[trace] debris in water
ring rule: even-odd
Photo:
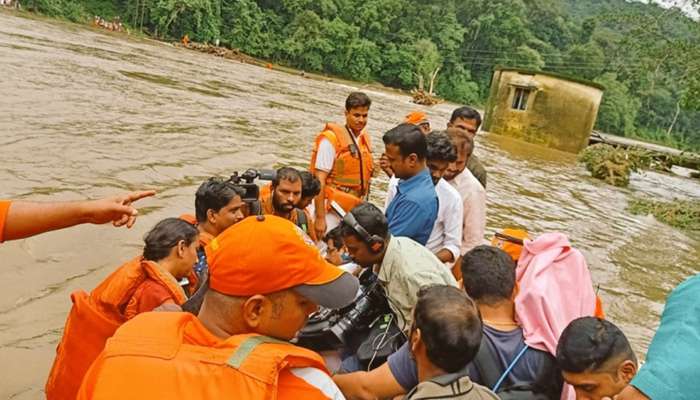
[[[585,164],[586,168],[595,178],[604,180],[608,183],[615,186],[628,186],[631,172],[636,172],[650,167],[652,159],[648,151],[634,148],[624,149],[600,143],[590,146],[583,150],[579,156],[579,161]]]
[[[628,209],[632,214],[641,215],[646,215],[651,214],[659,221],[674,227],[691,231],[700,231],[700,200],[681,200],[675,199],[670,202],[659,201],[647,199],[634,199],[628,204]]]

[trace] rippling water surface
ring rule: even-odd
[[[209,56],[147,40],[134,39],[56,22],[21,18],[0,11],[0,197],[48,200],[96,197],[133,189],[156,188],[159,196],[142,202],[141,217],[132,230],[82,226],[0,246],[0,398],[26,399],[43,397],[42,390],[70,304],[69,292],[81,288],[89,290],[116,267],[139,253],[143,234],[160,219],[192,211],[196,187],[209,175],[226,175],[249,167],[306,166],[315,134],[327,120],[342,120],[342,106],[347,93],[358,86],[310,79]],[[573,156],[485,133],[478,136],[476,151],[489,171],[487,234],[505,226],[523,226],[535,234],[557,230],[567,233],[575,246],[585,254],[609,316],[625,330],[639,353],[645,352],[669,291],[685,277],[699,271],[700,238],[674,230],[648,217],[633,216],[624,210],[633,196],[647,196],[665,199],[700,197],[699,182],[652,172],[634,176],[629,189],[614,188],[590,178]],[[380,134],[400,121],[405,114],[416,108],[405,95],[359,87],[373,98],[369,125],[377,153],[382,152]],[[454,104],[444,104],[427,109],[435,128],[444,127]],[[380,178],[372,195],[381,202],[386,179]]]

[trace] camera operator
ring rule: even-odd
[[[408,332],[412,322],[412,310],[415,305],[419,289],[425,285],[442,284],[457,286],[456,280],[436,256],[423,246],[407,237],[397,237],[389,235],[387,219],[379,208],[369,203],[363,202],[346,215],[341,225],[341,232],[344,244],[355,262],[364,267],[372,267],[385,291],[389,305],[396,317],[398,326],[404,333]]]

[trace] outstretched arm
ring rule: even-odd
[[[346,374],[339,374],[334,376],[333,380],[343,393],[348,400],[371,400],[392,398],[406,393],[405,389],[399,384],[393,375],[387,363],[383,363],[380,367],[368,372],[363,371]]]
[[[102,199],[87,201],[61,202],[36,202],[14,201],[9,206],[4,226],[4,232],[0,237],[4,240],[12,240],[25,238],[46,232],[85,223],[102,224],[110,222],[116,227],[127,225],[127,229],[134,225],[138,211],[133,207],[132,203],[143,198],[155,195],[155,191],[148,191],[134,192]]]

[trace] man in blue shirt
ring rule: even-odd
[[[386,213],[389,225],[391,235],[409,237],[424,246],[428,241],[438,213],[438,199],[430,172],[426,166],[427,146],[426,138],[417,126],[410,124],[401,124],[385,133],[383,139],[385,146],[385,155],[396,177],[400,179],[396,195],[387,208]]]

